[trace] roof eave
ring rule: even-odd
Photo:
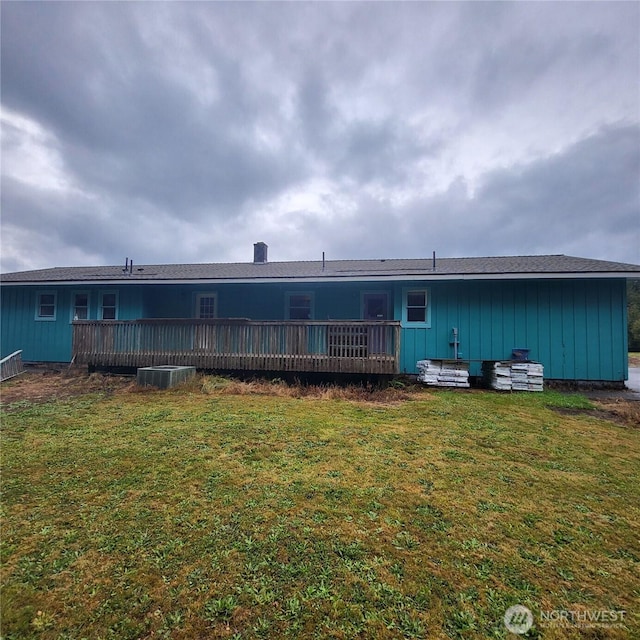
[[[395,274],[373,274],[351,275],[329,274],[302,276],[270,276],[243,278],[135,278],[97,279],[1,281],[0,286],[111,286],[134,285],[199,284],[205,285],[236,284],[295,283],[301,282],[310,283],[319,283],[331,281],[349,282],[380,281],[388,282],[409,281],[489,280],[578,279],[640,279],[640,271],[610,272],[596,272],[581,271],[577,272],[537,272],[533,273],[513,272],[478,273],[446,273],[430,272]]]

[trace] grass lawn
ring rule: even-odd
[[[2,439],[2,639],[271,638],[640,638],[640,428],[615,422],[580,395],[403,390],[369,394],[358,390],[288,388],[281,384],[245,384],[206,376],[173,391],[140,390],[129,382],[105,390],[95,383],[86,393],[35,398],[9,392],[29,388],[28,376],[3,384]],[[533,612],[534,625],[526,636],[508,635],[503,619],[507,607],[522,603]],[[600,615],[608,614],[608,626],[543,626],[553,611]],[[624,611],[624,628],[611,623],[610,611]]]

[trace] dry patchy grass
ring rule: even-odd
[[[107,394],[126,389],[132,389],[135,385],[134,379],[130,376],[105,375],[97,373],[87,375],[85,371],[74,369],[67,369],[61,372],[42,370],[28,371],[21,375],[2,383],[0,387],[0,398],[5,409],[17,403],[27,403],[32,404],[62,400],[91,393],[100,393]]]
[[[501,617],[510,605],[521,603],[532,609],[537,623],[526,637],[565,638],[626,638],[638,630],[640,432],[604,419],[584,397],[575,395],[432,392],[424,389],[308,388],[275,382],[240,382],[205,376],[168,392],[137,388],[131,381],[101,389],[96,378],[85,394],[52,394],[49,401],[13,398],[3,412],[3,461],[2,612],[4,640],[80,638],[461,638],[508,637]],[[540,629],[540,615],[544,610],[625,610],[627,627]]]

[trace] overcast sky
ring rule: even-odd
[[[1,2],[2,192],[2,272],[57,266],[120,264],[129,256],[136,264],[251,261],[254,241],[267,242],[271,260],[354,258],[430,257],[433,250],[443,257],[556,253],[640,263],[640,3],[428,3],[391,3]]]

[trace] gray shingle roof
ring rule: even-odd
[[[459,278],[480,279],[484,278],[549,277],[640,277],[640,265],[629,264],[559,255],[539,255],[533,256],[473,257],[467,258],[437,258],[434,272],[432,258],[416,259],[340,260],[325,261],[308,261],[272,262],[263,264],[243,263],[172,264],[154,265],[133,265],[133,273],[125,273],[123,266],[63,267],[2,274],[0,280],[3,284],[27,284],[97,282],[167,282],[297,280],[318,281],[334,279],[364,280],[379,279],[426,279],[433,280]]]

